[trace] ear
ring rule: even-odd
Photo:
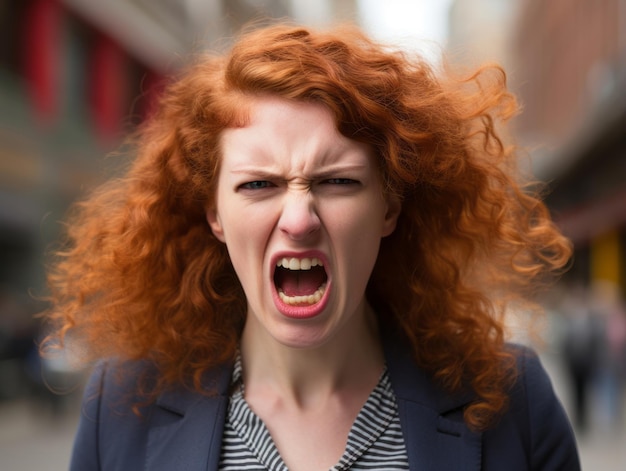
[[[216,208],[211,208],[206,211],[206,218],[209,225],[215,237],[222,242],[225,243],[224,233],[221,221],[218,213]]]
[[[387,198],[387,209],[384,220],[383,225],[383,231],[382,236],[384,237],[388,236],[393,233],[396,227],[398,218],[401,212],[402,205],[399,197],[390,194]]]

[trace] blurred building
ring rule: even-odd
[[[292,17],[301,22],[323,24],[338,19],[357,20],[356,2],[352,0],[310,2],[302,0],[62,0],[6,0],[0,4],[0,285],[32,286],[33,277],[41,277],[40,255],[44,250],[41,242],[51,240],[49,231],[56,230],[68,203],[102,176],[102,155],[118,147],[121,137],[145,116],[162,77],[181,65],[181,61],[189,51],[216,46],[218,39],[231,36],[245,23],[253,19]]]
[[[499,61],[507,69],[511,87],[521,100],[524,111],[514,124],[518,142],[529,150],[534,173],[540,179],[549,182],[547,202],[561,228],[575,243],[574,265],[567,276],[588,284],[596,280],[605,280],[619,284],[626,291],[626,107],[626,0],[556,0],[549,2],[538,0],[518,0],[507,2],[495,0],[454,0],[450,13],[449,56],[459,64],[476,65],[485,61]]]
[[[476,66],[488,62],[496,62],[502,64],[508,72],[513,73],[513,67],[510,51],[510,31],[516,16],[520,0],[454,0],[451,4],[449,15],[449,32],[447,42],[447,52],[456,65]]]
[[[525,79],[520,89],[525,109],[519,121],[519,130],[529,145],[538,147],[534,160],[536,173],[543,179],[550,181],[551,192],[547,200],[565,234],[573,240],[576,251],[573,268],[569,275],[587,283],[602,280],[616,283],[626,291],[626,0],[555,0],[548,2],[537,0],[522,0],[513,36],[513,49],[517,70],[524,71]]]
[[[39,309],[29,292],[41,295],[44,289],[44,255],[49,245],[57,239],[62,220],[71,202],[107,176],[108,169],[124,163],[125,155],[104,159],[105,155],[119,148],[123,137],[147,115],[164,77],[181,66],[188,52],[227,46],[228,41],[243,24],[256,19],[292,17],[299,22],[320,25],[337,20],[358,20],[356,0],[321,1],[289,0],[3,0],[0,4],[0,384],[4,359],[19,354],[13,346],[19,333],[19,344],[32,349],[32,314]]]

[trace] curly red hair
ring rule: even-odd
[[[134,142],[136,158],[124,176],[106,184],[75,207],[68,224],[66,244],[56,254],[49,276],[53,304],[47,315],[61,340],[69,336],[87,347],[89,358],[108,356],[152,360],[162,373],[155,394],[172,383],[181,382],[199,388],[203,372],[234,357],[245,315],[245,296],[232,267],[225,246],[214,237],[205,219],[205,209],[213,204],[220,161],[220,134],[225,128],[244,124],[250,96],[269,95],[324,104],[334,115],[340,133],[375,147],[386,192],[402,199],[402,210],[395,233],[384,239],[366,294],[384,326],[404,332],[419,364],[431,371],[450,391],[469,383],[479,399],[464,412],[469,426],[483,429],[506,407],[507,391],[515,374],[514,360],[504,344],[503,312],[508,303],[526,299],[570,258],[570,245],[555,228],[543,203],[519,181],[514,150],[504,145],[495,127],[518,111],[517,104],[506,88],[504,71],[497,67],[484,67],[467,79],[454,79],[437,72],[422,59],[371,41],[356,28],[345,27],[323,32],[290,25],[276,25],[245,33],[226,55],[203,56],[164,91],[157,113],[139,129]]]

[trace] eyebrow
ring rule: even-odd
[[[336,176],[338,173],[354,171],[362,171],[370,166],[366,164],[344,164],[342,165],[330,166],[319,171],[313,171],[310,176],[310,178],[319,179]],[[254,176],[255,178],[272,180],[273,179],[284,179],[281,175],[256,166],[252,166],[250,167],[245,167],[232,169],[229,173],[237,175],[247,175]]]

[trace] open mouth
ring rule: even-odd
[[[274,272],[274,281],[278,295],[283,303],[293,306],[308,306],[316,304],[321,300],[326,289],[327,277],[322,261],[317,258],[289,258],[285,257],[278,260],[276,264],[276,268]]]

